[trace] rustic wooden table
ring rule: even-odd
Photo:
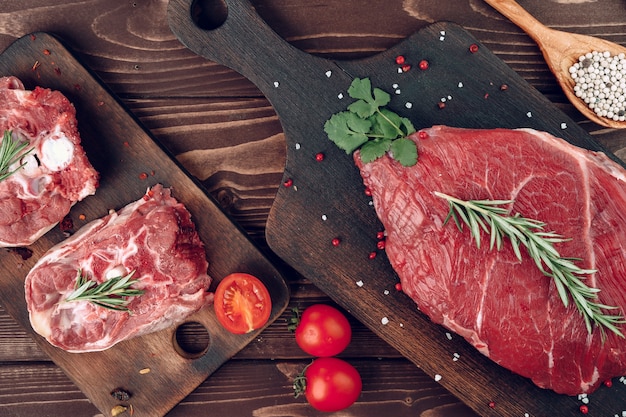
[[[93,70],[165,147],[194,175],[260,248],[282,268],[291,290],[290,307],[305,307],[315,302],[334,303],[327,295],[271,255],[264,240],[264,228],[273,199],[281,181],[286,156],[281,125],[271,105],[253,84],[233,71],[199,57],[182,46],[169,29],[166,15],[168,0],[25,0],[18,2],[5,1],[0,4],[0,51],[18,38],[37,30],[57,34],[76,54],[84,65]],[[583,118],[564,98],[534,43],[520,30],[480,0],[385,0],[367,2],[352,0],[252,0],[259,14],[282,38],[303,51],[326,58],[350,59],[370,56],[387,49],[432,22],[445,20],[459,23],[610,150],[624,158],[625,133],[600,127]],[[305,416],[322,415],[291,394],[292,377],[311,359],[298,349],[287,327],[289,310],[171,411],[169,416]],[[356,365],[363,377],[364,391],[356,405],[340,415],[369,416],[472,416],[476,413],[352,317],[355,335],[349,348],[341,355]],[[58,367],[53,364],[23,330],[0,306],[0,416],[94,416],[100,413]],[[549,27],[598,36],[626,45],[626,8],[621,0],[600,0],[595,2],[526,0],[519,3]],[[194,333],[187,335],[194,344]]]

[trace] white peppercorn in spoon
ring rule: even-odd
[[[620,108],[616,105],[606,105],[612,107],[607,110],[608,116],[595,111],[581,98],[575,92],[576,81],[570,72],[570,68],[579,61],[580,57],[595,51],[599,56],[606,52],[612,57],[626,54],[626,47],[596,37],[565,32],[546,27],[513,0],[484,0],[490,5],[527,33],[538,45],[548,65],[571,103],[584,115],[591,120],[603,126],[614,128],[626,128],[626,108]],[[602,92],[596,84],[596,91],[589,94],[593,105],[600,100],[597,96]],[[626,80],[626,66],[622,69],[616,68],[610,70],[618,77],[623,76]],[[583,73],[594,59],[590,57],[576,72]],[[611,82],[609,74],[608,88],[605,82],[601,89],[617,89],[615,81]],[[626,89],[617,91],[622,98],[626,98]],[[622,101],[621,107],[626,107],[626,101]]]

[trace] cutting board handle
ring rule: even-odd
[[[233,69],[251,81],[266,95],[271,95],[271,90],[277,86],[275,80],[288,78],[291,73],[300,80],[312,60],[321,60],[299,50],[284,40],[265,23],[248,0],[170,0],[168,7],[168,22],[173,32],[186,47],[209,60]],[[214,18],[206,15],[209,13],[218,13]],[[203,18],[211,21],[195,21]]]

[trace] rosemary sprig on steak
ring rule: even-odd
[[[131,288],[130,287],[139,281],[131,279],[134,274],[134,270],[124,276],[120,276],[112,278],[100,283],[90,279],[79,269],[77,275],[74,291],[67,296],[65,300],[66,302],[86,300],[105,308],[118,311],[129,311],[127,305],[131,301],[127,298],[142,295],[145,291]]]
[[[33,147],[25,151],[25,149],[29,146],[29,142],[21,142],[13,139],[12,132],[8,130],[5,130],[0,147],[0,181],[1,181],[7,178],[25,165],[25,163],[20,164],[17,168],[10,170],[11,166],[33,150]]]
[[[604,311],[618,308],[602,304],[597,300],[600,289],[587,286],[584,282],[584,277],[595,273],[595,270],[579,268],[574,262],[578,259],[562,257],[553,244],[569,240],[556,233],[544,231],[545,223],[523,217],[519,213],[512,215],[504,206],[514,202],[510,200],[474,200],[464,201],[442,193],[434,192],[438,196],[449,202],[449,211],[444,224],[453,218],[459,230],[463,230],[463,224],[468,226],[479,249],[481,245],[481,230],[490,235],[490,249],[501,249],[504,236],[508,238],[518,260],[522,260],[520,246],[524,246],[540,271],[545,275],[553,279],[563,304],[567,307],[571,298],[585,321],[588,332],[592,333],[592,324],[600,327],[604,339],[605,330],[609,330],[621,337],[625,337],[617,326],[626,323],[622,315],[609,315]]]

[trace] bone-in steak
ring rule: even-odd
[[[554,231],[572,240],[557,244],[561,256],[580,258],[579,267],[598,270],[585,283],[600,290],[601,303],[621,308],[611,314],[626,313],[626,171],[603,154],[580,149],[546,133],[529,130],[471,130],[437,126],[410,136],[418,145],[419,162],[408,169],[386,156],[366,165],[354,154],[366,187],[371,190],[375,208],[387,234],[386,250],[391,264],[400,277],[403,289],[432,320],[461,335],[480,351],[497,363],[532,380],[539,386],[570,395],[591,392],[607,379],[626,374],[626,341],[608,330],[604,344],[597,328],[590,337],[581,316],[572,303],[565,308],[551,279],[542,274],[528,255],[520,262],[506,241],[501,251],[489,251],[489,238],[485,236],[480,250],[467,229],[460,233],[453,221],[444,225],[449,203],[434,194],[435,190],[465,200],[515,200],[510,212],[547,223],[546,231]]]
[[[12,170],[24,165],[8,178],[0,182],[0,247],[26,246],[32,243],[53,227],[67,215],[72,205],[95,192],[98,182],[98,174],[89,162],[82,147],[77,125],[75,109],[68,99],[59,92],[37,87],[32,91],[25,90],[21,81],[14,77],[0,77],[0,139],[5,131],[12,131],[13,141],[29,143],[27,148],[34,148],[25,157],[13,164]]]
[[[43,336],[52,344],[68,351],[81,352],[104,350],[125,339],[160,330],[181,322],[189,315],[211,302],[213,295],[207,291],[212,279],[207,274],[208,264],[203,244],[196,231],[189,212],[170,195],[170,190],[156,185],[142,198],[128,205],[119,211],[93,221],[82,227],[76,234],[52,248],[40,259],[26,277],[25,292],[31,323],[34,330]],[[65,301],[69,294],[74,291],[79,269],[82,274],[99,283],[109,279],[133,273],[132,279],[140,280],[131,287],[145,292],[141,295],[127,298],[129,311],[118,311],[105,308],[88,301]]]

